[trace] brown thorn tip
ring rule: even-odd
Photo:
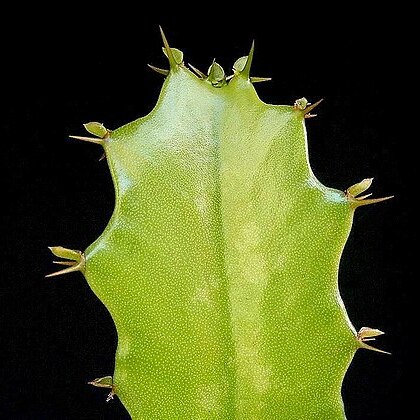
[[[306,108],[302,110],[303,114],[308,114],[321,103],[324,99],[325,98],[322,98],[316,102],[312,104],[307,106]]]
[[[147,64],[148,67],[159,74],[166,76],[169,74],[169,70],[159,68],[150,64]]]

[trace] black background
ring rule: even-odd
[[[73,17],[64,10],[53,19],[27,13],[25,20],[15,18],[1,40],[3,57],[1,139],[2,202],[0,286],[1,369],[0,416],[6,419],[128,419],[118,399],[105,404],[106,391],[85,385],[91,379],[112,373],[117,336],[111,317],[89,289],[81,275],[75,274],[49,280],[43,276],[54,269],[47,246],[56,244],[84,250],[103,230],[113,210],[113,188],[105,161],[99,162],[101,148],[67,139],[68,134],[84,134],[81,123],[101,120],[111,130],[151,111],[163,79],[147,68],[146,62],[165,67],[157,25],[161,22],[172,45],[184,50],[186,61],[205,71],[214,57],[228,70],[236,58],[247,53],[252,39],[257,40],[252,74],[273,77],[273,81],[256,86],[261,97],[265,102],[290,104],[302,95],[313,101],[325,97],[316,118],[307,122],[312,168],[323,184],[343,189],[365,177],[375,177],[372,191],[376,197],[395,194],[393,201],[359,209],[341,262],[340,289],[354,327],[370,326],[386,331],[377,346],[392,352],[392,357],[362,350],[357,353],[344,382],[343,393],[348,420],[400,418],[412,402],[409,378],[414,359],[409,334],[413,332],[409,311],[413,305],[414,227],[409,220],[414,193],[414,147],[403,129],[415,122],[418,105],[411,91],[412,78],[407,35],[386,22],[361,21],[359,15],[345,26],[339,17],[324,25],[310,19],[307,23],[288,14],[270,24],[264,19],[238,19],[208,23],[197,18],[181,24],[177,19],[156,19],[156,24],[131,11],[81,12]],[[208,5],[213,14],[218,5]]]

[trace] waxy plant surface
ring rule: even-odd
[[[286,106],[264,104],[258,97],[252,84],[269,79],[250,76],[254,48],[234,63],[232,75],[228,77],[215,61],[206,74],[191,66],[194,73],[184,64],[182,51],[170,48],[162,32],[169,70],[151,67],[166,77],[158,102],[150,114],[113,131],[96,122],[84,124],[91,137],[72,136],[103,146],[115,188],[115,210],[103,234],[83,252],[60,247],[50,247],[67,267],[53,275],[79,270],[83,272],[90,286],[111,313],[118,332],[115,372],[104,372],[104,377],[93,379],[90,384],[111,389],[109,398],[118,395],[134,420],[169,419],[188,420],[345,419],[340,385],[357,348],[375,349],[365,342],[383,333],[376,329],[364,327],[357,332],[349,320],[338,290],[338,266],[357,207],[384,200],[362,195],[373,179],[364,179],[344,192],[322,185],[312,172],[308,159],[305,122],[318,103],[311,105],[304,97]]]

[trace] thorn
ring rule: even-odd
[[[162,75],[167,76],[169,74],[169,70],[159,68],[154,66],[150,64],[148,64],[146,65],[154,71]]]
[[[305,119],[313,118],[317,116],[317,114],[311,114],[310,111],[312,110],[320,104],[323,100],[324,99],[321,99],[315,103],[313,104],[309,103],[307,99],[304,97],[300,98],[295,101],[293,106],[295,110],[302,112],[304,116]]]
[[[67,266],[73,266],[74,264],[74,262],[70,261],[53,261],[54,264],[57,264]]]
[[[255,43],[253,39],[251,46],[250,51],[247,57],[247,60],[243,69],[241,72],[241,75],[246,78],[249,79],[250,77],[250,72],[253,59]]]
[[[378,203],[392,198],[395,196],[390,196],[379,198],[372,198],[366,199],[372,195],[371,193],[360,196],[359,195],[366,191],[372,184],[374,178],[366,178],[358,183],[354,184],[347,189],[345,191],[346,196],[352,206],[356,208],[361,206],[373,204]]]
[[[44,276],[47,278],[55,277],[57,276],[66,274],[77,271],[82,271],[82,266],[83,268],[84,264],[76,264],[76,263],[71,266],[65,269],[60,270],[56,272],[46,275]]]
[[[98,160],[99,162],[105,159],[106,157],[106,153],[103,153]]]
[[[226,79],[224,70],[214,59],[213,62],[211,66],[209,67],[208,71],[208,75],[206,79],[207,80],[215,87],[221,87],[225,85],[226,83]]]
[[[256,83],[270,81],[273,79],[270,77],[250,77],[251,84],[252,83]]]
[[[364,349],[373,351],[384,354],[391,355],[391,353],[377,348],[367,344],[364,342],[360,342],[360,348],[364,348]]]
[[[53,273],[46,275],[47,278],[61,275],[76,271],[84,272],[85,264],[85,259],[84,255],[81,251],[69,249],[59,246],[49,247],[50,251],[56,256],[60,258],[66,259],[72,261],[52,261],[56,264],[64,265],[68,267]]]
[[[375,337],[385,334],[384,332],[378,329],[374,329],[369,327],[362,327],[357,334],[356,337],[359,343],[360,348],[365,348],[365,349],[381,353],[390,355],[392,353],[377,348],[372,346],[368,344],[366,344],[366,341],[371,341],[375,340],[374,336]]]
[[[71,135],[68,137],[75,139],[87,142],[103,145],[104,143],[104,139],[90,137],[78,136]]]
[[[206,79],[207,77],[207,75],[200,70],[193,66],[192,64],[188,63],[188,65],[196,74],[196,75],[202,79]]]
[[[308,103],[308,101],[305,107],[306,108],[301,109],[306,118],[307,113],[308,114],[321,103],[324,99],[322,98],[316,102],[312,104]],[[306,98],[301,98],[304,99]]]
[[[178,65],[176,61],[173,53],[171,48],[170,47],[166,37],[163,30],[161,26],[159,24],[159,27],[162,39],[168,60],[169,60],[170,68],[172,70],[176,69]]]
[[[353,200],[350,200],[352,204],[352,206],[356,208],[359,207],[367,205],[369,205],[381,202],[394,198],[394,196],[386,196],[388,197],[377,198],[367,199],[363,199],[357,198]]]

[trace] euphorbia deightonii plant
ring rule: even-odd
[[[214,61],[206,73],[185,65],[182,51],[170,47],[162,31],[165,54],[169,62],[169,69],[152,68],[166,77],[157,105],[148,115],[112,131],[95,122],[84,124],[91,137],[71,137],[102,145],[115,187],[115,210],[108,225],[100,237],[83,252],[60,247],[50,249],[67,267],[51,276],[79,270],[112,315],[118,332],[115,372],[104,372],[104,377],[91,380],[92,385],[110,388],[110,399],[116,393],[134,419],[219,420],[333,420],[345,418],[341,394],[342,379],[358,348],[377,350],[367,342],[383,332],[377,329],[364,327],[357,332],[349,320],[339,293],[337,277],[340,258],[357,208],[390,198],[372,198],[366,192],[373,179],[365,179],[343,191],[324,186],[313,174],[308,159],[305,122],[319,102],[311,104],[303,97],[291,105],[271,105],[261,102],[253,85],[267,79],[250,75],[254,49],[233,64],[233,73],[227,77],[222,67]]]

